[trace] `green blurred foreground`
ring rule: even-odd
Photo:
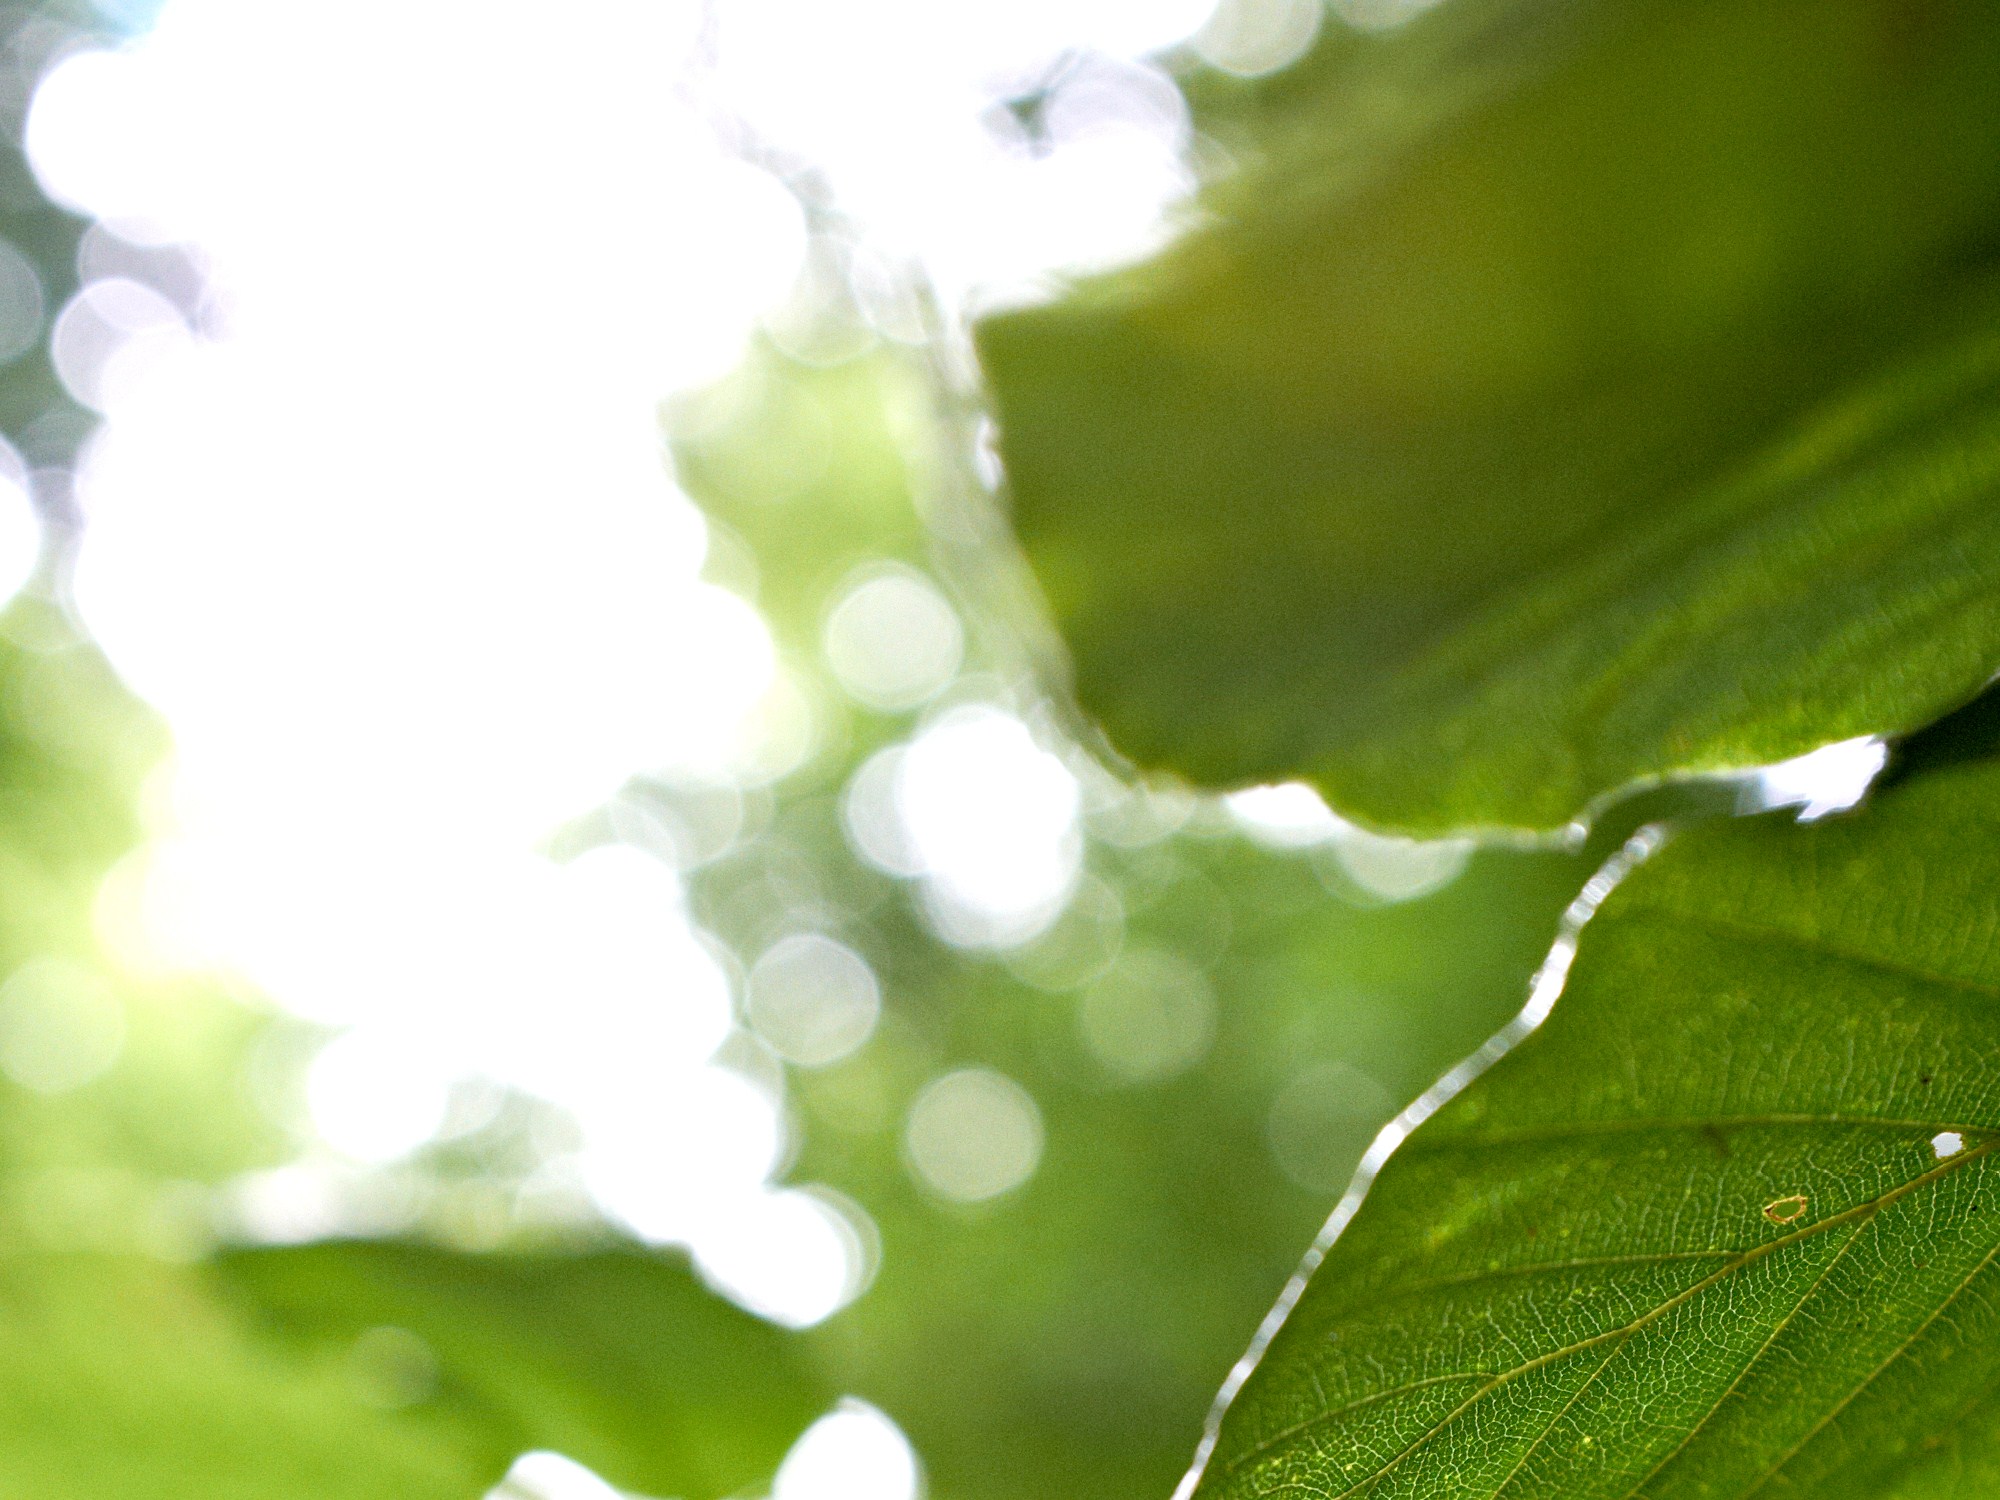
[[[934,1496],[1161,1495],[1174,1486],[1213,1393],[1381,1120],[1514,1010],[1562,909],[1600,853],[1481,853],[1437,895],[1384,905],[1323,850],[1272,852],[1201,812],[1178,832],[1091,842],[1089,896],[1037,945],[986,959],[941,944],[901,884],[858,861],[840,831],[837,794],[857,763],[905,730],[906,720],[855,712],[844,745],[782,786],[765,827],[696,874],[697,916],[738,952],[756,953],[809,902],[817,922],[861,950],[882,977],[886,1017],[860,1054],[789,1080],[802,1149],[789,1175],[848,1194],[880,1229],[879,1272],[859,1302],[805,1334],[775,1330],[704,1291],[685,1265],[589,1231],[461,1251],[476,1208],[526,1175],[516,1112],[422,1163],[429,1207],[406,1241],[260,1250],[218,1244],[234,1173],[284,1161],[299,1138],[294,1076],[311,1039],[244,998],[133,983],[98,953],[90,913],[97,880],[134,836],[130,808],[159,737],[83,644],[48,644],[53,625],[24,603],[8,651],[6,968],[62,961],[122,1018],[123,1044],[108,1072],[54,1094],[5,1083],[7,1243],[0,1486],[39,1496],[480,1496],[527,1449],[554,1448],[639,1493],[697,1498],[759,1492],[799,1432],[846,1394],[876,1403],[911,1436]],[[881,412],[912,380],[893,360],[811,372],[770,359],[740,378],[753,396],[687,460],[719,516],[759,553],[761,602],[804,660],[826,600],[859,558],[920,558],[921,537]],[[994,1066],[1029,1088],[1042,1113],[1047,1146],[1030,1183],[992,1204],[952,1206],[916,1184],[900,1153],[901,1122],[915,1091],[944,1067]],[[1109,1072],[1078,1024],[1087,995],[1160,972],[1152,963],[1214,988],[1214,1042],[1196,1064],[1158,1080]],[[808,421],[842,436],[811,486],[784,490],[759,471],[760,434]],[[820,514],[840,547],[782,550],[799,514]],[[0,1003],[10,1037],[27,1024]]]
[[[717,1299],[683,1264],[588,1227],[521,1229],[506,1207],[538,1163],[524,1101],[405,1171],[412,1226],[393,1240],[264,1248],[231,1242],[230,1181],[299,1149],[298,1066],[313,1039],[251,998],[134,981],[98,949],[97,883],[136,837],[139,790],[161,736],[43,605],[17,603],[1,651],[0,988],[0,1493],[48,1500],[482,1496],[524,1450],[557,1449],[632,1491],[697,1500],[761,1493],[795,1437],[843,1396],[880,1406],[912,1439],[934,1500],[1164,1499],[1187,1465],[1211,1400],[1381,1123],[1512,1015],[1583,882],[1645,817],[1733,811],[1732,786],[1629,792],[1934,720],[2000,666],[2000,328],[1985,271],[2000,230],[2000,14],[1977,4],[1453,3],[1379,39],[1333,30],[1297,69],[1258,83],[1191,75],[1198,116],[1239,165],[1209,189],[1206,218],[1157,262],[985,325],[981,337],[1025,557],[1068,645],[1076,697],[1120,752],[1219,786],[1309,776],[1356,822],[1422,833],[1552,829],[1599,809],[1589,840],[1518,847],[1456,852],[1350,839],[1282,852],[1250,841],[1212,800],[1087,769],[1087,879],[1046,936],[988,955],[943,943],[912,888],[857,858],[840,823],[843,788],[916,720],[844,701],[821,657],[822,618],[857,565],[952,557],[975,630],[967,670],[931,711],[978,700],[1061,721],[1066,685],[1013,671],[1038,627],[999,605],[1018,562],[935,479],[966,460],[921,359],[891,350],[812,370],[767,352],[673,420],[681,478],[719,524],[718,577],[755,595],[829,732],[689,878],[697,921],[745,958],[804,921],[851,944],[883,980],[884,1022],[855,1056],[784,1079],[800,1147],[788,1175],[845,1194],[880,1230],[873,1286],[819,1328],[784,1333]],[[1823,833],[1757,823],[1700,831],[1639,876],[1588,936],[1559,1019],[1400,1155],[1225,1426],[1204,1494],[1271,1495],[1752,1493],[1824,1429],[1871,1462],[1978,1397],[1991,1372],[1863,1389],[1994,1257],[1958,1228],[1934,1264],[1891,1215],[1978,1193],[1990,1144],[1972,1128],[1948,1151],[1917,1126],[1985,1118],[1993,1050],[1963,1010],[1993,982],[1969,937],[1997,930],[1983,858],[1990,771],[1924,782]],[[945,1203],[904,1164],[901,1125],[920,1085],[965,1064],[999,1068],[1033,1095],[1047,1140],[1034,1177],[990,1203]],[[1634,1415],[1629,1384],[1692,1369],[1722,1409],[1731,1374],[1692,1323],[1710,1286],[1746,1375],[1824,1283],[1814,1380],[1759,1386],[1711,1431],[1676,1405],[1664,1438]],[[1896,1494],[1970,1496],[1926,1469]],[[46,369],[15,367],[0,388],[26,402]],[[1506,1272],[1555,1261],[1561,1293]],[[1892,922],[1869,907],[1883,889],[1913,892]],[[1613,1146],[1551,1149],[1581,1122]],[[1825,1442],[1805,1460],[1822,1486],[1838,1462]],[[1206,1044],[1147,1051],[1177,1026]]]

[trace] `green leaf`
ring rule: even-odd
[[[1683,836],[1625,880],[1582,934],[1564,995],[1543,1027],[1440,1110],[1390,1158],[1226,1416],[1199,1497],[1562,1496],[1566,1498],[1990,1496],[2000,1484],[2000,831],[2000,767],[1988,762],[1909,780],[1855,816],[1803,827],[1770,818],[1704,827]]]
[[[461,1253],[411,1243],[358,1241],[231,1252],[218,1263],[222,1276],[281,1328],[348,1352],[376,1329],[392,1329],[435,1369],[435,1391],[423,1405],[455,1429],[478,1431],[492,1482],[526,1449],[553,1449],[585,1464],[621,1487],[696,1500],[738,1494],[768,1481],[792,1441],[837,1398],[809,1365],[797,1338],[732,1306],[701,1286],[681,1259],[622,1249],[573,1254]]]
[[[476,1500],[491,1481],[458,1432],[422,1426],[372,1404],[345,1359],[303,1366],[245,1329],[188,1268],[121,1256],[27,1253],[10,1248],[0,1259],[0,1494],[46,1500],[349,1500]]]
[[[2000,11],[1979,3],[1840,0],[1826,4],[1461,3],[1383,39],[1342,42],[1255,117],[1270,156],[1210,193],[1208,219],[1152,264],[1083,284],[1059,303],[993,318],[979,330],[1018,533],[1069,646],[1079,701],[1131,758],[1217,785],[1307,776],[1359,822],[1414,831],[1558,828],[1630,782],[1766,764],[1845,736],[1912,730],[1970,696],[2000,663],[2000,294],[1981,275],[2000,236]]]
[[[880,935],[863,950],[879,962],[886,1007],[882,1033],[851,1061],[791,1079],[788,1092],[804,1137],[796,1173],[839,1190],[864,1206],[881,1236],[880,1269],[866,1295],[811,1334],[850,1389],[888,1412],[919,1450],[933,1500],[1161,1500],[1171,1492],[1217,1385],[1373,1135],[1393,1112],[1510,1015],[1567,902],[1590,869],[1584,855],[1481,849],[1458,880],[1420,901],[1359,909],[1331,896],[1308,852],[1286,855],[1212,835],[1163,842],[1095,866],[1124,907],[1121,954],[1176,962],[1214,988],[1214,1038],[1204,1057],[1168,1077],[1121,1078],[1092,1051],[1080,1026],[1096,977],[1037,989],[1000,968]],[[912,1178],[899,1126],[913,1094],[942,1070],[967,1065],[995,1067],[1030,1091],[1042,1116],[1046,1147],[1035,1174],[1015,1195],[970,1209],[942,1203]]]

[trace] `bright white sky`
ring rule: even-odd
[[[354,1028],[315,1067],[310,1097],[328,1141],[358,1160],[394,1159],[440,1127],[452,1077],[476,1072],[568,1105],[588,1127],[583,1176],[603,1206],[644,1234],[711,1250],[743,1241],[721,1221],[768,1211],[762,1182],[781,1152],[772,1100],[707,1063],[731,1023],[725,976],[682,919],[675,872],[637,851],[606,850],[559,867],[536,852],[549,834],[646,770],[728,778],[769,773],[759,742],[786,701],[770,638],[752,607],[700,578],[705,526],[663,462],[658,399],[727,372],[760,316],[786,298],[806,252],[802,212],[777,178],[722,149],[714,125],[743,122],[769,153],[817,167],[893,254],[932,253],[969,287],[1145,247],[1182,183],[1176,155],[1185,126],[1171,83],[1134,58],[1198,25],[1200,7],[725,4],[706,38],[691,6],[594,0],[564,9],[377,0],[334,16],[242,0],[171,0],[151,33],[124,51],[77,55],[43,80],[28,124],[31,159],[45,187],[131,242],[193,246],[210,284],[197,328],[164,298],[121,278],[91,282],[56,322],[59,372],[104,418],[77,476],[88,528],[75,583],[79,610],[127,679],[170,718],[177,758],[152,801],[158,839],[106,894],[107,923],[128,957],[229,967],[305,1016]],[[900,806],[938,883],[1003,923],[1044,914],[1075,873],[1075,785],[1011,718],[984,710],[920,738]],[[858,695],[935,693],[957,663],[956,619],[920,580],[876,581],[841,610],[834,665]],[[1032,159],[980,123],[996,92],[1032,83],[1076,43],[1104,45],[1102,97],[1138,105],[1081,112],[1089,146]],[[721,1111],[744,1117],[686,1182],[620,1166]],[[749,1303],[798,1322],[821,1316],[853,1289],[821,1273],[785,1286],[731,1286]],[[915,670],[867,653],[870,609],[896,637],[914,610],[945,644]],[[958,788],[997,777],[1020,791],[1028,822],[968,825]],[[672,1091],[655,1087],[662,1065],[690,1074]]]

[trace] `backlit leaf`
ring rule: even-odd
[[[460,1424],[417,1421],[374,1400],[342,1349],[332,1358],[301,1364],[242,1325],[189,1269],[128,1256],[28,1253],[11,1248],[0,1262],[0,1493],[44,1500],[337,1500],[476,1500],[497,1476],[478,1452],[477,1434]]]
[[[1566,1500],[1797,1495],[1975,1497],[2000,1485],[2000,925],[2000,768],[1986,762],[1905,781],[1858,815],[1804,827],[1768,818],[1689,832],[1626,879],[1583,933],[1564,994],[1547,1023],[1421,1127],[1386,1166],[1227,1415],[1199,1495],[1206,1498],[1562,1495]]]
[[[1132,759],[1223,785],[1307,776],[1356,821],[1417,832],[1557,828],[1629,782],[1769,763],[1851,735],[1909,731],[1968,698],[2000,663],[2000,305],[1980,270],[2000,236],[2000,13],[1980,3],[1459,3],[1383,39],[1342,42],[1264,104],[1248,137],[1266,153],[1208,197],[1209,219],[1153,263],[1084,284],[1056,304],[993,318],[980,331],[1018,533],[1071,651],[1077,697]]]
[[[734,1307],[700,1285],[683,1261],[634,1250],[602,1250],[579,1254],[461,1253],[404,1242],[349,1242],[233,1252],[219,1262],[224,1275],[277,1325],[343,1353],[385,1328],[434,1366],[434,1385],[411,1391],[412,1410],[483,1434],[492,1482],[521,1451],[550,1448],[585,1464],[622,1487],[691,1500],[713,1500],[767,1483],[790,1444],[840,1394],[821,1383],[795,1337]]]

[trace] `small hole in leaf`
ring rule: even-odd
[[[1777,1199],[1765,1206],[1762,1211],[1765,1218],[1774,1225],[1783,1225],[1793,1223],[1805,1214],[1808,1200],[1805,1195],[1799,1194]]]
[[[1941,1131],[1932,1137],[1930,1143],[1937,1159],[1944,1160],[1957,1154],[1963,1150],[1965,1145],[1963,1135],[1956,1131]]]

